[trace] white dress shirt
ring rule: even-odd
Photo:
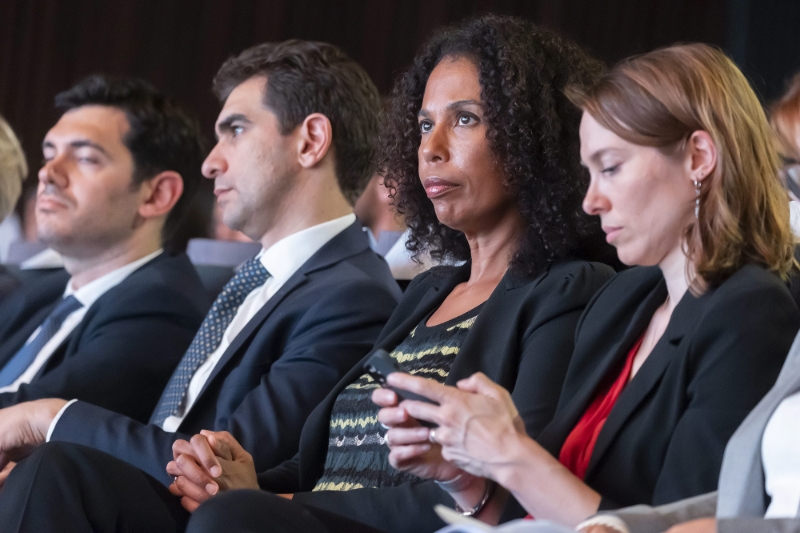
[[[67,284],[64,297],[73,296],[82,304],[80,308],[67,315],[58,331],[42,348],[36,356],[31,364],[20,376],[15,382],[7,386],[0,388],[0,393],[17,391],[20,385],[30,383],[42,367],[82,320],[91,305],[105,293],[120,283],[136,270],[162,253],[162,248],[155,252],[116,269],[90,282],[75,291],[72,285],[72,278]],[[26,345],[32,341],[40,332],[41,326],[26,340]]]
[[[306,261],[328,242],[355,222],[356,218],[354,214],[350,214],[300,231],[283,238],[268,249],[260,251],[257,256],[270,274],[266,282],[249,293],[238,309],[223,335],[220,345],[197,370],[191,379],[187,392],[182,413],[178,416],[167,417],[162,426],[165,431],[175,432],[194,404],[217,363],[235,338],[264,305]],[[63,414],[76,400],[71,400],[59,412],[50,424],[46,440],[49,441],[57,423]]]
[[[797,445],[800,441],[800,392],[784,399],[769,419],[762,438],[762,459],[765,476],[765,489],[772,499],[764,518],[795,518],[800,507],[800,449]]]

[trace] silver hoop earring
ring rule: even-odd
[[[695,218],[697,219],[699,218],[700,200],[700,194],[701,182],[697,180],[693,180],[695,187],[696,192],[695,211],[694,209]]]

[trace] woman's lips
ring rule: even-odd
[[[458,185],[452,182],[436,177],[426,178],[423,182],[423,186],[426,192],[427,198],[435,198],[444,194],[457,187]]]
[[[603,230],[606,234],[606,240],[610,245],[613,240],[617,237],[622,229],[622,227],[617,227],[603,226]]]

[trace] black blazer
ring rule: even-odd
[[[92,304],[79,324],[56,350],[30,383],[22,385],[16,392],[0,394],[0,408],[35,399],[51,397],[85,400],[139,420],[147,420],[172,372],[193,338],[210,304],[205,296],[199,279],[187,256],[161,254],[136,270]],[[62,269],[21,286],[0,305],[0,366],[6,364],[40,325],[61,299],[70,276]]]
[[[164,469],[172,457],[172,443],[178,439],[188,439],[202,429],[229,430],[252,454],[258,469],[266,469],[290,457],[296,452],[301,428],[308,415],[347,371],[369,351],[399,300],[400,292],[384,260],[370,250],[368,240],[356,222],[331,240],[314,255],[273,295],[236,338],[217,364],[195,403],[176,433],[169,433],[152,424],[142,424],[89,403],[78,402],[69,407],[56,425],[51,439],[82,444],[104,451],[136,466],[168,485],[172,481]]]
[[[774,275],[757,266],[745,266],[718,287],[697,298],[688,291],[679,302],[661,339],[619,398],[598,437],[585,478],[586,483],[602,495],[601,509],[640,504],[661,504],[716,490],[725,444],[742,421],[774,384],[800,324],[800,313],[785,285]],[[602,382],[617,377],[628,352],[644,332],[655,311],[666,300],[666,285],[659,268],[642,266],[618,274],[592,301],[579,324],[575,349],[554,420],[540,433],[538,441],[555,457]]]
[[[510,391],[530,434],[537,435],[552,417],[572,352],[575,327],[584,308],[595,293],[613,274],[612,268],[600,264],[573,261],[554,264],[528,279],[520,279],[508,273],[490,296],[471,329],[451,367],[446,383],[450,385],[479,371]],[[431,509],[436,502],[446,503],[450,498],[431,481],[422,481],[381,489],[363,489],[346,492],[310,492],[323,472],[327,450],[331,408],[340,392],[365,372],[360,363],[340,382],[309,418],[301,435],[299,452],[293,459],[259,475],[260,486],[265,490],[295,493],[295,501],[328,510],[391,532],[433,531],[444,525]],[[425,315],[439,306],[456,285],[468,279],[470,267],[439,267],[415,277],[375,346],[391,350],[400,343]]]

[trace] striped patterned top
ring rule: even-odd
[[[388,462],[388,449],[384,444],[385,429],[377,422],[378,406],[371,401],[371,393],[378,385],[369,374],[364,374],[340,393],[332,409],[329,436],[329,445],[323,474],[313,491],[330,490],[343,491],[361,488],[377,488],[394,486],[419,479],[415,476],[397,471]],[[430,378],[443,383],[448,375],[450,367],[475,320],[483,304],[462,315],[439,325],[429,327],[425,324],[433,313],[429,313],[392,352],[391,356],[410,374]]]

